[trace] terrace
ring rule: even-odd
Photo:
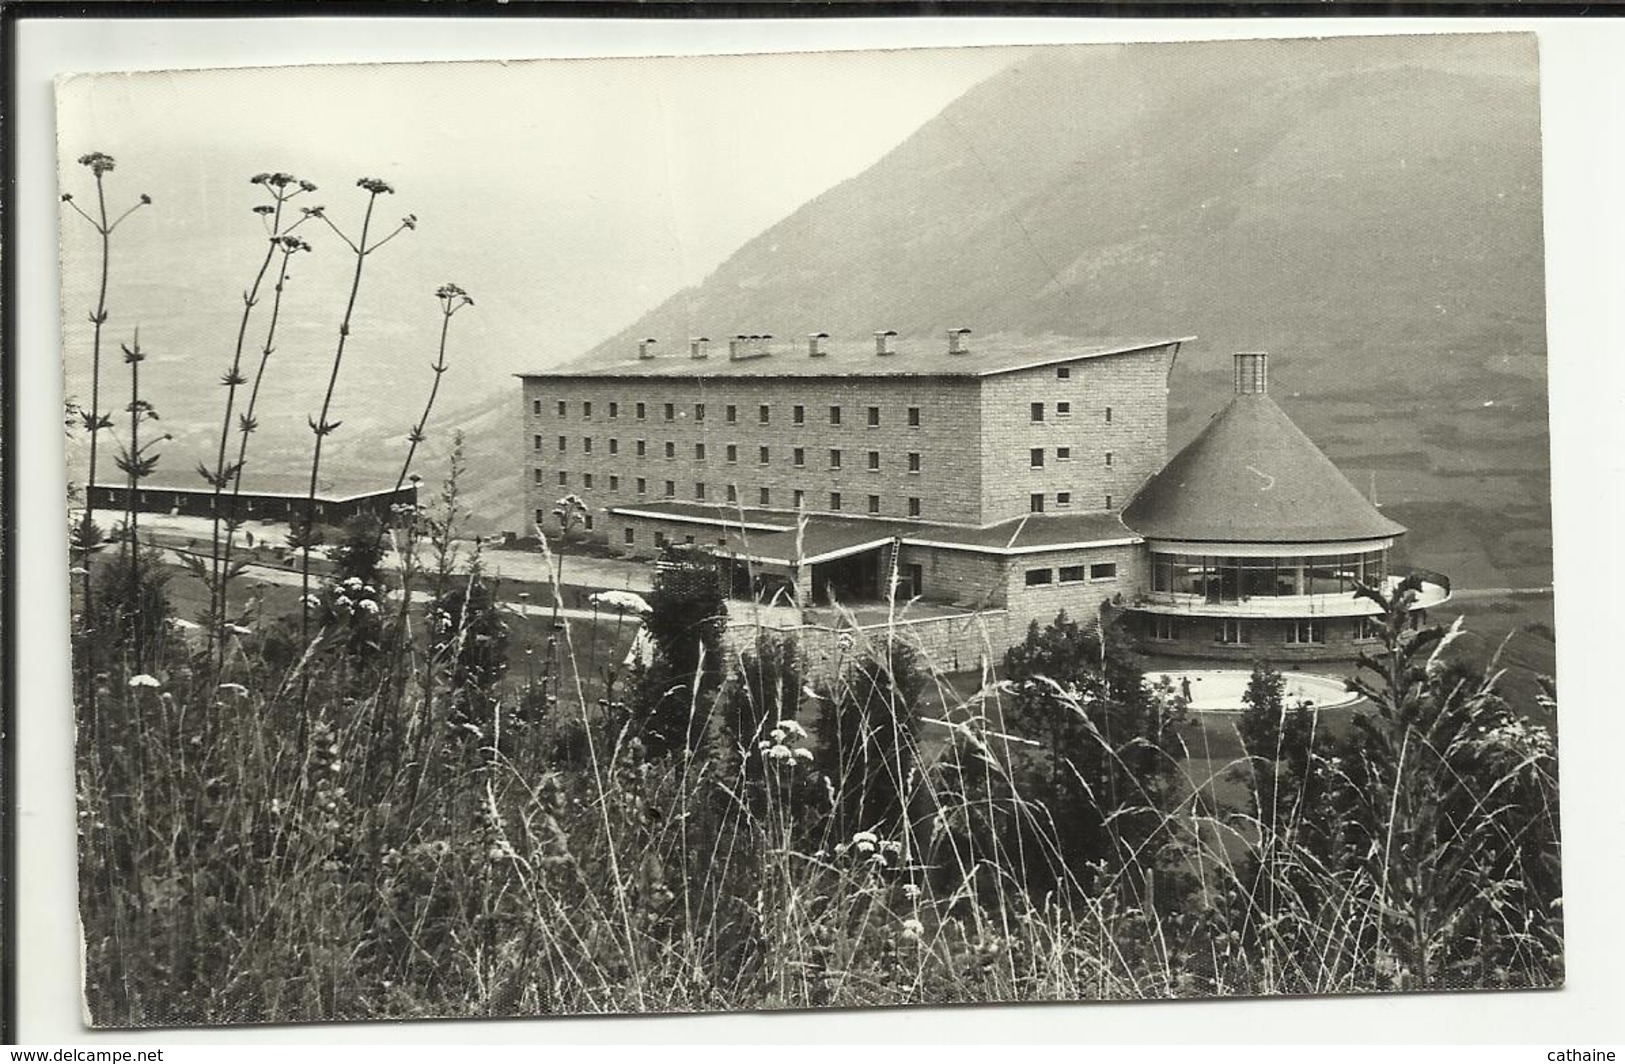
[[[1340,590],[1334,593],[1238,595],[1231,597],[1215,594],[1162,591],[1143,592],[1134,599],[1132,608],[1147,613],[1206,617],[1271,618],[1354,617],[1376,615],[1379,611],[1377,604],[1348,590]],[[1425,610],[1441,605],[1451,598],[1449,579],[1439,574],[1419,573],[1424,583],[1410,606],[1414,610]],[[1379,584],[1385,595],[1392,595],[1403,577],[1387,575]]]

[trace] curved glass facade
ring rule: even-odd
[[[1358,553],[1325,555],[1241,556],[1175,554],[1154,552],[1152,556],[1152,589],[1153,593],[1194,596],[1211,603],[1232,603],[1254,598],[1341,594],[1352,592],[1357,582],[1373,585],[1381,583],[1389,573],[1386,549]]]

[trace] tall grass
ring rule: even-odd
[[[994,670],[965,698],[924,660],[908,679],[885,635],[846,647],[847,667],[800,684],[749,681],[759,652],[731,653],[714,703],[689,705],[708,740],[696,756],[649,757],[634,714],[604,697],[620,679],[587,669],[589,625],[563,620],[564,674],[541,718],[523,711],[517,683],[461,699],[451,659],[472,630],[467,614],[439,649],[393,622],[368,656],[247,638],[223,687],[203,687],[195,649],[171,640],[159,687],[122,686],[106,701],[126,742],[81,758],[87,994],[97,1024],[173,1024],[407,1016],[474,1016],[1268,994],[1553,984],[1561,978],[1560,913],[1533,913],[1528,861],[1555,861],[1555,837],[1530,826],[1548,815],[1550,749],[1496,708],[1493,680],[1411,692],[1416,699],[1446,697],[1501,735],[1462,725],[1452,742],[1499,765],[1464,795],[1436,794],[1431,835],[1424,793],[1440,784],[1419,753],[1444,739],[1402,725],[1383,741],[1404,757],[1323,764],[1316,778],[1273,793],[1274,809],[1227,809],[1207,803],[1178,743],[1162,754],[1173,788],[1145,778],[1103,815],[1109,845],[1091,863],[1069,864],[1068,825],[1022,787],[1031,749],[1004,730],[1012,689]],[[1385,797],[1368,822],[1356,815],[1331,842],[1311,835],[1315,787]],[[1075,684],[1044,684],[1105,758],[1126,761],[1133,751],[1099,731]],[[952,706],[946,731],[926,736],[913,711],[924,684]],[[297,677],[308,679],[310,728],[300,743]],[[829,753],[841,733],[870,738],[863,755]],[[853,800],[859,792],[892,794],[895,805]],[[220,721],[210,743],[199,742],[205,714]],[[1244,775],[1264,767],[1244,754],[1231,767]],[[819,706],[856,714],[849,727]]]

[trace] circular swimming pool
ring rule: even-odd
[[[1148,672],[1147,679],[1154,682],[1166,676],[1178,693],[1184,682],[1188,680],[1190,689],[1190,709],[1199,712],[1240,712],[1244,707],[1242,698],[1251,676],[1251,670],[1227,669],[1196,670]],[[1348,691],[1343,678],[1296,672],[1285,672],[1285,693],[1289,706],[1301,701],[1311,703],[1317,710],[1346,707],[1360,701],[1360,696]]]

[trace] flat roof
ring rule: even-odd
[[[728,542],[725,549],[748,558],[787,565],[816,563],[879,547],[897,538],[908,545],[1000,555],[1015,555],[1059,549],[1134,544],[1144,541],[1122,523],[1118,513],[1101,511],[1064,514],[1034,514],[981,527],[863,516],[844,517],[825,513],[804,515],[802,522],[791,512],[673,501],[660,501],[607,508],[610,514],[713,526]]]
[[[1010,333],[966,336],[964,353],[949,354],[946,333],[891,337],[892,354],[877,355],[875,338],[824,340],[826,355],[809,356],[806,335],[772,336],[766,355],[734,359],[729,356],[730,335],[711,335],[708,358],[691,358],[689,337],[667,338],[654,345],[654,358],[639,358],[636,346],[611,354],[599,351],[553,368],[515,374],[522,378],[608,378],[939,377],[973,379],[1063,362],[1100,358],[1185,343],[1195,337],[1103,338],[1088,339],[1049,334],[1033,336]]]
[[[245,471],[239,494],[243,496],[274,497],[302,499],[309,496],[309,474]],[[349,476],[332,477],[322,476],[318,480],[317,500],[327,502],[339,502],[373,496],[392,494],[395,490],[393,475],[387,482]],[[171,469],[137,481],[137,491],[154,491],[213,496],[214,490],[194,468],[184,474]],[[127,478],[97,480],[95,488],[124,490],[129,486]],[[400,490],[411,490],[412,484],[409,480]],[[224,494],[231,494],[229,486]]]

